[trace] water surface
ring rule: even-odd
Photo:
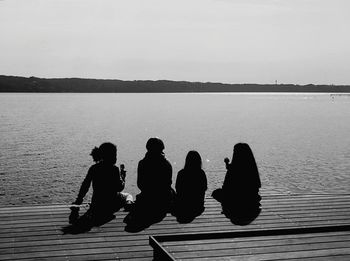
[[[238,142],[247,142],[254,152],[263,184],[263,193],[299,194],[304,193],[350,193],[350,97],[325,94],[246,94],[239,93],[209,94],[30,94],[1,93],[0,98],[0,179],[1,183],[0,198],[0,205],[21,205],[59,203],[68,203],[74,201],[80,184],[93,160],[89,155],[91,149],[105,141],[110,141],[118,145],[118,164],[125,163],[127,170],[127,183],[126,190],[135,195],[138,191],[136,184],[136,169],[138,161],[144,156],[147,138],[157,136],[162,138],[165,144],[165,154],[173,166],[173,178],[175,182],[176,174],[183,166],[186,153],[190,150],[198,150],[203,160],[203,167],[207,174],[209,183],[208,194],[222,183],[225,172],[223,158],[227,156],[231,158],[233,145]]]

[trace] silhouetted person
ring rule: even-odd
[[[168,160],[165,157],[163,152],[164,148],[164,143],[159,138],[150,138],[147,142],[146,147],[147,151],[145,157],[139,162],[137,172],[137,185],[141,192],[137,196],[135,205],[133,211],[125,218],[125,222],[130,226],[146,227],[156,222],[158,222],[164,218],[167,212],[169,212],[172,206],[174,197],[174,192],[171,187],[172,181],[172,167]]]
[[[223,213],[231,219],[234,223],[241,224],[247,224],[254,220],[260,212],[260,202],[261,198],[259,194],[259,190],[261,186],[261,183],[258,170],[254,156],[248,144],[244,143],[239,143],[234,146],[233,156],[230,164],[227,158],[224,159],[227,171],[222,188],[216,190],[211,194],[215,199],[222,203]]]
[[[202,169],[202,161],[200,155],[197,151],[191,151],[186,155],[185,165],[183,169],[179,171],[177,176],[176,183],[176,202],[175,209],[174,213],[177,218],[179,222],[190,222],[197,216],[201,214],[204,210],[204,206],[205,192],[207,189],[207,180],[205,172]]]
[[[79,226],[79,225],[88,227],[101,224],[113,218],[113,213],[124,207],[126,208],[133,203],[131,194],[120,192],[124,189],[125,181],[125,174],[124,165],[122,168],[122,173],[120,173],[119,169],[116,165],[117,155],[117,149],[115,145],[111,143],[104,143],[98,148],[96,147],[92,150],[91,155],[96,163],[90,167],[86,176],[80,188],[77,198],[73,204],[80,205],[89,189],[91,184],[92,184],[93,191],[90,208],[82,217],[78,218],[78,212],[79,208],[75,207],[71,208],[72,212],[69,218],[71,224]]]

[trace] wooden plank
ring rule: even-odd
[[[163,230],[161,229],[148,229],[139,233],[135,234],[130,234],[123,231],[114,231],[112,232],[107,230],[98,232],[93,231],[88,233],[77,235],[66,235],[63,237],[58,234],[46,235],[44,234],[40,236],[33,234],[23,236],[16,238],[14,238],[14,242],[18,243],[30,241],[44,241],[56,239],[59,237],[65,240],[75,238],[79,240],[83,238],[87,238],[103,236],[105,238],[120,238],[124,240],[143,239],[144,235],[151,234],[157,234],[162,235],[171,233],[176,234],[189,233],[212,232],[219,232],[232,231],[234,226],[230,226],[224,227],[209,227],[205,229],[201,229],[200,227],[195,229],[191,228],[187,229],[175,229],[177,228]],[[241,231],[245,231],[251,229],[271,229],[284,227],[285,228],[295,228],[296,226],[292,224],[279,225],[272,224],[269,226],[256,226],[244,227],[234,230]],[[12,239],[10,238],[4,238],[1,242],[7,242]]]
[[[233,248],[217,249],[209,250],[203,249],[199,251],[173,252],[171,253],[175,259],[185,259],[203,257],[224,257],[229,256],[231,257],[248,255],[253,254],[258,256],[267,255],[272,259],[279,259],[282,257],[286,258],[286,256],[291,257],[299,257],[314,256],[318,252],[322,251],[323,255],[329,256],[341,253],[346,250],[346,254],[350,254],[349,242],[338,242],[336,243],[330,243],[308,244],[306,248],[305,245],[285,245],[276,247],[272,246],[261,247],[241,248]],[[301,252],[308,252],[308,255],[300,255]]]
[[[347,257],[350,256],[350,248],[338,248],[330,250],[326,249],[327,250],[318,250],[300,251],[292,252],[294,251],[280,253],[252,254],[241,255],[227,256],[222,256],[218,255],[207,257],[200,257],[187,259],[185,258],[181,260],[199,261],[200,260],[206,261],[207,260],[229,260],[236,261],[234,260],[251,261],[256,261],[279,260],[287,260],[290,258],[302,260],[309,258],[313,258],[317,260],[318,257],[328,257],[328,260],[333,260],[333,257],[338,256],[344,257],[344,259],[337,259],[339,260],[348,261]]]
[[[270,211],[289,212],[287,211],[295,212],[306,211],[310,212],[311,211],[315,212],[320,211],[341,211],[345,208],[348,208],[348,201],[339,205],[325,205],[324,203],[317,205],[312,205],[312,207],[308,206],[309,207],[303,207],[299,205],[287,206],[286,207],[278,206],[270,207],[268,208],[263,205],[262,208]],[[11,216],[7,216],[3,218],[0,217],[1,221],[0,225],[4,224],[19,223],[33,222],[35,223],[41,221],[43,216],[50,218],[58,218],[58,217],[67,219],[69,212],[67,209],[66,211],[59,214],[55,213],[55,214],[51,213],[35,215],[31,216],[21,216],[21,218],[13,215]],[[217,207],[218,208],[211,208],[206,210],[206,215],[214,215],[221,212],[221,208]],[[127,213],[123,212],[116,213],[116,217],[122,217]],[[85,213],[82,210],[81,213]]]
[[[348,203],[343,203],[345,204],[330,206],[332,205],[324,205],[323,203],[319,205],[313,205],[308,207],[304,207],[297,205],[289,206],[285,207],[279,206],[271,207],[269,208],[262,206],[263,212],[264,210],[271,211],[276,211],[289,213],[290,212],[312,212],[316,213],[320,211],[320,212],[324,212],[343,211],[344,213],[344,209],[349,209]],[[8,224],[23,223],[32,223],[30,222],[36,223],[50,219],[63,219],[67,220],[69,213],[68,211],[59,214],[54,214],[52,213],[29,216],[8,216],[1,218],[0,225]],[[212,208],[205,211],[206,215],[216,215],[221,213],[221,208]],[[121,213],[116,213],[116,217],[123,217],[127,213],[123,212]],[[82,210],[81,213],[85,213]]]
[[[40,230],[47,229],[52,230],[58,227],[66,225],[67,219],[65,219],[60,221],[56,220],[49,222],[30,223],[25,226],[25,223],[15,224],[10,224],[2,225],[3,232],[7,229],[9,231],[15,232],[16,230],[20,230],[21,232],[26,230],[26,228],[31,231],[36,230],[34,229]],[[216,219],[211,218],[209,219],[195,219],[192,223],[184,224],[179,224],[175,219],[169,215],[160,223],[156,225],[160,227],[173,226],[180,226],[185,227],[189,226],[194,225],[208,226],[219,225],[223,223],[229,224],[230,222],[224,215],[220,214]],[[102,227],[124,228],[125,226],[121,219],[115,219],[104,225]],[[259,222],[269,223],[276,220],[276,215],[260,215],[259,218]],[[342,217],[346,218],[346,216],[337,216],[331,215],[329,216],[325,216],[325,219],[334,218],[340,219]],[[0,235],[4,233],[0,232]]]
[[[177,235],[185,233],[221,232],[259,230],[302,227],[304,226],[323,225],[349,224],[350,195],[334,196],[325,195],[289,196],[264,196],[262,202],[262,211],[257,219],[248,226],[236,226],[222,214],[220,204],[211,198],[207,198],[205,212],[191,223],[187,224],[179,224],[174,217],[169,215],[162,221],[138,233],[129,233],[124,231],[125,225],[122,221],[127,213],[122,211],[116,213],[116,219],[100,227],[94,228],[87,233],[75,235],[62,235],[61,228],[67,224],[70,211],[68,205],[35,206],[31,207],[12,207],[0,208],[0,260],[57,260],[115,260],[119,259],[138,260],[152,260],[153,254],[152,249],[148,243],[148,235],[165,235],[171,233]],[[247,241],[252,248],[257,247],[259,242],[273,248],[283,247],[287,248],[279,238],[271,239]],[[336,247],[349,242],[347,234],[336,235],[329,233],[329,243],[335,245],[327,245]],[[180,244],[178,252],[183,252],[190,247],[197,247],[193,242],[186,244]],[[318,237],[314,239],[310,239],[314,245],[318,243],[325,244],[328,237]],[[285,244],[298,245],[297,238],[288,238]],[[215,244],[205,243],[215,252]],[[80,212],[84,213],[87,208],[83,208]],[[225,245],[230,242],[220,242]],[[348,256],[344,251],[343,256]]]
[[[350,255],[341,254],[341,255],[323,256],[311,257],[293,258],[275,259],[275,261],[280,261],[284,260],[293,261],[349,261],[350,259]]]
[[[259,257],[263,254],[270,254],[269,258],[274,258],[271,254],[275,254],[280,257],[280,253],[287,252],[289,257],[291,252],[296,253],[302,251],[310,251],[329,250],[329,252],[325,253],[328,256],[334,254],[334,249],[350,249],[350,231],[347,231],[346,240],[343,233],[335,238],[333,233],[331,238],[329,233],[318,234],[312,233],[302,237],[294,237],[294,234],[292,240],[286,235],[281,236],[276,243],[276,236],[272,242],[270,236],[262,237],[246,237],[244,242],[239,242],[240,238],[235,238],[225,242],[218,242],[217,239],[213,240],[206,240],[206,245],[202,245],[203,241],[199,243],[191,240],[192,244],[187,244],[183,242],[174,241],[178,244],[166,247],[174,257],[183,259],[190,258],[196,258],[200,257],[207,258],[209,257],[214,258],[222,258],[240,256],[240,259],[244,255],[254,254]],[[167,246],[167,242],[163,245]]]
[[[275,213],[277,212],[268,212],[268,210],[263,210],[259,217],[260,221],[264,220],[265,221],[276,219],[275,216],[276,215],[287,218],[308,217],[313,217],[329,219],[335,217],[347,219],[350,217],[350,211],[342,209],[338,211],[334,210],[313,212],[304,212],[296,211]],[[56,218],[54,217],[46,219],[36,219],[35,221],[29,220],[23,220],[15,222],[1,222],[0,226],[2,229],[0,233],[4,233],[6,229],[29,229],[37,227],[46,227],[55,225],[56,226],[62,226],[66,223],[68,219],[68,215],[61,218]],[[193,221],[196,223],[203,223],[224,222],[227,220],[222,213],[218,213],[215,215],[210,215],[206,214],[198,217]],[[162,224],[171,224],[176,220],[170,216],[162,221]],[[123,218],[119,217],[109,223],[117,223],[112,225],[121,226],[125,225],[121,222],[117,221]]]
[[[191,241],[191,245],[186,242],[171,242],[176,244],[170,245],[165,243],[161,244],[167,249],[173,253],[179,252],[200,251],[204,249],[207,251],[210,250],[233,249],[247,249],[250,251],[254,248],[271,247],[275,247],[277,250],[280,245],[282,250],[285,246],[287,250],[289,246],[308,245],[314,244],[319,244],[318,246],[322,247],[322,244],[328,247],[332,244],[336,246],[344,245],[345,246],[350,246],[350,233],[346,235],[334,235],[330,238],[328,234],[314,236],[316,235],[310,234],[306,237],[291,238],[287,236],[282,236],[273,239],[269,237],[257,238],[249,238],[245,240],[240,240],[241,238],[230,240],[223,241],[215,240],[207,240],[206,243],[200,242]]]
[[[47,223],[43,224],[39,224],[39,226],[33,226],[29,225],[25,228],[13,226],[6,226],[2,227],[4,233],[0,233],[0,238],[6,238],[16,236],[17,233],[23,236],[35,236],[46,235],[52,233],[56,234],[59,229],[65,224],[61,222],[56,224]],[[190,229],[199,227],[203,228],[216,226],[217,227],[222,227],[229,226],[230,229],[232,229],[232,224],[227,218],[223,218],[217,221],[207,222],[203,223],[194,221],[194,222],[187,224],[179,224],[175,221],[171,222],[162,222],[151,227],[150,229],[157,229],[192,228]],[[349,222],[348,216],[341,216],[331,215],[329,216],[316,216],[312,217],[308,216],[304,217],[294,216],[293,219],[293,223],[303,224],[319,222],[324,222],[328,223],[333,222],[340,223]],[[260,219],[255,222],[255,225],[263,224],[265,225],[283,223],[291,223],[291,217],[287,216],[283,219],[283,214],[281,214],[278,221],[276,217],[270,217],[272,218],[262,220]],[[109,229],[110,232],[115,231],[123,231],[126,225],[122,223],[118,223],[117,224],[118,220],[114,220],[105,226],[102,226],[101,229],[104,228]]]
[[[84,249],[63,250],[41,251],[32,252],[24,253],[13,253],[12,255],[6,256],[8,255],[3,255],[1,256],[1,260],[5,261],[6,260],[12,260],[31,259],[47,257],[55,258],[60,257],[81,255],[107,255],[111,258],[117,258],[113,249],[109,248],[86,248]]]
[[[207,227],[199,225],[194,224],[191,226],[185,227],[181,227],[181,225],[174,225],[174,227],[168,226],[153,226],[145,230],[138,233],[138,235],[153,234],[162,234],[177,233],[192,232],[190,233],[209,231],[207,232],[216,231],[230,231],[234,230],[241,231],[252,229],[262,229],[267,228],[271,229],[276,228],[283,228],[303,226],[305,224],[295,224],[288,221],[277,223],[272,222],[269,224],[253,224],[244,227],[240,227],[235,226],[230,223],[220,226],[209,226]],[[45,240],[56,239],[56,237],[62,235],[58,228],[57,230],[48,235],[45,231],[37,232],[28,232],[24,234],[16,233],[9,233],[7,237],[1,238],[0,242],[6,242],[15,235],[17,237],[15,241],[18,242],[24,241],[41,240]],[[107,229],[101,229],[93,228],[89,233],[81,234],[80,233],[79,238],[95,237],[101,235],[108,237],[121,236],[126,239],[135,235],[125,232],[122,228],[118,229],[117,228]],[[330,225],[328,221],[321,222],[317,222],[316,224],[326,225]],[[345,221],[334,223],[334,225],[339,224],[349,224],[348,220]],[[71,235],[66,235],[63,237],[67,239],[74,237]],[[311,225],[316,223],[313,222],[309,224]]]
[[[273,197],[275,198],[269,197],[263,197],[262,202],[265,206],[280,204],[278,205],[288,204],[292,202],[295,204],[297,203],[300,204],[305,203],[310,205],[310,202],[315,203],[313,202],[321,201],[325,203],[348,202],[350,197],[348,194],[344,194],[339,197],[329,196],[292,196],[294,197],[286,196],[280,196],[279,198]],[[45,213],[54,211],[57,212],[61,211],[64,212],[68,210],[70,205],[58,205],[54,206],[41,206],[19,207],[10,207],[0,208],[0,218],[4,214],[8,214],[13,215],[11,214],[31,213],[35,214],[36,213]],[[217,202],[211,198],[206,198],[206,207],[213,205],[217,205]],[[85,205],[82,206],[86,209],[88,207]]]
[[[303,240],[307,238],[311,240],[315,238],[309,234],[289,234],[291,235],[286,235],[280,236],[282,235],[269,236],[268,238],[264,237],[250,237],[228,238],[221,238],[215,239],[215,244],[230,243],[234,242],[239,244],[240,243],[247,244],[245,243],[250,243],[254,244],[256,242],[260,243],[263,241],[269,242],[272,241],[276,242],[276,245],[278,245],[281,238],[292,241],[300,239]],[[174,246],[179,247],[189,245],[204,245],[205,248],[207,244],[213,244],[213,240],[209,239],[204,240],[197,240],[175,241],[170,241],[162,242],[162,246],[163,245],[167,247],[172,247]],[[334,241],[339,240],[347,240],[349,236],[349,231],[345,231],[341,232],[329,232],[326,234],[318,234],[318,238],[314,240],[325,240],[329,239]]]

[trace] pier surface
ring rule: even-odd
[[[90,231],[79,234],[63,234],[61,229],[68,224],[69,207],[65,205],[35,206],[29,207],[8,207],[0,208],[0,260],[152,260],[154,255],[153,248],[154,244],[153,239],[172,259],[192,260],[350,260],[350,195],[265,195],[262,200],[262,210],[259,216],[251,223],[245,226],[235,225],[221,213],[221,206],[213,199],[207,198],[205,212],[189,224],[179,224],[174,217],[169,214],[160,222],[140,232],[134,233],[126,232],[123,219],[127,213],[122,211],[115,213],[116,218],[100,227],[94,227]]]

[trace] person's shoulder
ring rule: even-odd
[[[165,164],[166,164],[171,167],[171,163],[170,162],[167,158],[163,157]]]
[[[100,167],[100,163],[96,163],[92,165],[91,165],[89,169],[89,171],[93,171],[99,168]]]
[[[147,159],[146,158],[142,158],[138,163],[138,166],[140,166],[144,164],[145,164],[145,163]]]
[[[96,164],[91,165],[88,171],[88,174],[92,175],[100,170],[100,163],[94,163]]]
[[[118,172],[119,174],[119,167],[115,165],[112,166],[112,167],[114,171]]]
[[[236,169],[234,168],[237,168],[237,165],[236,165],[232,163],[228,165],[227,170],[227,174],[228,172],[232,172]]]
[[[183,170],[182,168],[179,172],[178,170],[177,176],[183,176],[185,172],[184,168]]]
[[[206,174],[204,170],[203,169],[199,169],[201,170],[199,171],[200,175],[206,176]]]

